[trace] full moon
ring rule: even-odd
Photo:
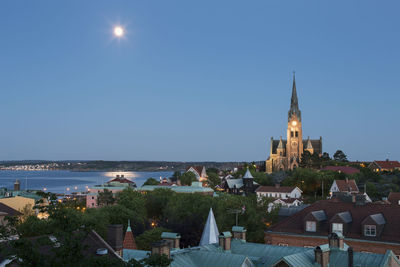
[[[116,26],[114,29],[114,35],[117,37],[122,37],[124,34],[124,29],[120,26]]]

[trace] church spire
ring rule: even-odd
[[[218,239],[219,233],[215,218],[211,207],[209,213],[209,214],[205,225],[203,231],[202,236],[200,242],[200,246],[211,244],[218,243]]]
[[[292,92],[290,109],[288,113],[288,121],[290,121],[291,117],[295,114],[300,122],[301,120],[301,111],[299,110],[298,103],[297,92],[296,87],[295,76],[295,72],[293,72],[293,81]]]

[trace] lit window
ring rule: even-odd
[[[367,236],[376,236],[376,226],[374,225],[365,225],[364,228],[364,235]]]
[[[343,224],[339,223],[332,223],[332,232],[336,232],[343,233]]]
[[[306,231],[309,232],[316,232],[316,222],[314,221],[306,221]]]

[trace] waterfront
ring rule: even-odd
[[[95,172],[85,172],[63,171],[4,171],[0,171],[0,187],[5,187],[11,190],[16,179],[20,181],[22,191],[26,189],[41,190],[45,189],[49,192],[59,193],[76,192],[80,192],[85,191],[87,186],[90,187],[94,185],[101,184],[113,178],[117,175],[121,175],[135,182],[140,187],[148,178],[152,177],[158,179],[161,177],[168,177],[172,176],[173,172]]]

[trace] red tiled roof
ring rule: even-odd
[[[133,235],[132,231],[127,231],[125,234],[124,240],[123,243],[123,249],[137,249],[136,243]]]
[[[116,177],[118,178],[115,178],[109,181],[109,182],[113,182],[126,183],[134,183],[134,182],[126,178]]]
[[[356,183],[354,179],[350,180],[335,180],[340,192],[345,192],[354,191],[359,192],[359,190]]]
[[[379,241],[400,242],[400,231],[398,231],[398,227],[400,220],[400,206],[388,205],[369,203],[362,206],[351,203],[346,203],[327,200],[322,200],[316,202],[308,207],[274,225],[270,229],[271,232],[283,232],[297,234],[306,234],[304,231],[304,218],[311,212],[321,210],[325,212],[327,218],[318,235],[328,235],[330,226],[329,223],[330,219],[338,213],[349,211],[352,218],[352,222],[349,226],[348,232],[344,234],[346,237],[351,238],[364,239],[362,232],[362,221],[370,215],[381,213],[385,219],[386,223],[380,236]]]
[[[348,166],[327,166],[322,169],[323,170],[327,170],[339,172],[343,173],[348,174],[360,173],[360,170],[356,168]]]
[[[186,173],[190,168],[192,168],[197,172],[199,176],[201,176],[203,168],[205,167],[203,166],[190,166],[186,169]]]
[[[375,163],[379,166],[384,169],[389,169],[400,168],[400,162],[398,161],[391,161],[385,160],[387,161],[374,161],[374,163]]]
[[[294,186],[282,186],[278,187],[272,186],[259,186],[256,190],[256,192],[274,192],[285,193],[289,193],[293,191],[296,187]]]
[[[388,197],[388,201],[392,204],[400,205],[400,192],[390,192],[389,196]]]

